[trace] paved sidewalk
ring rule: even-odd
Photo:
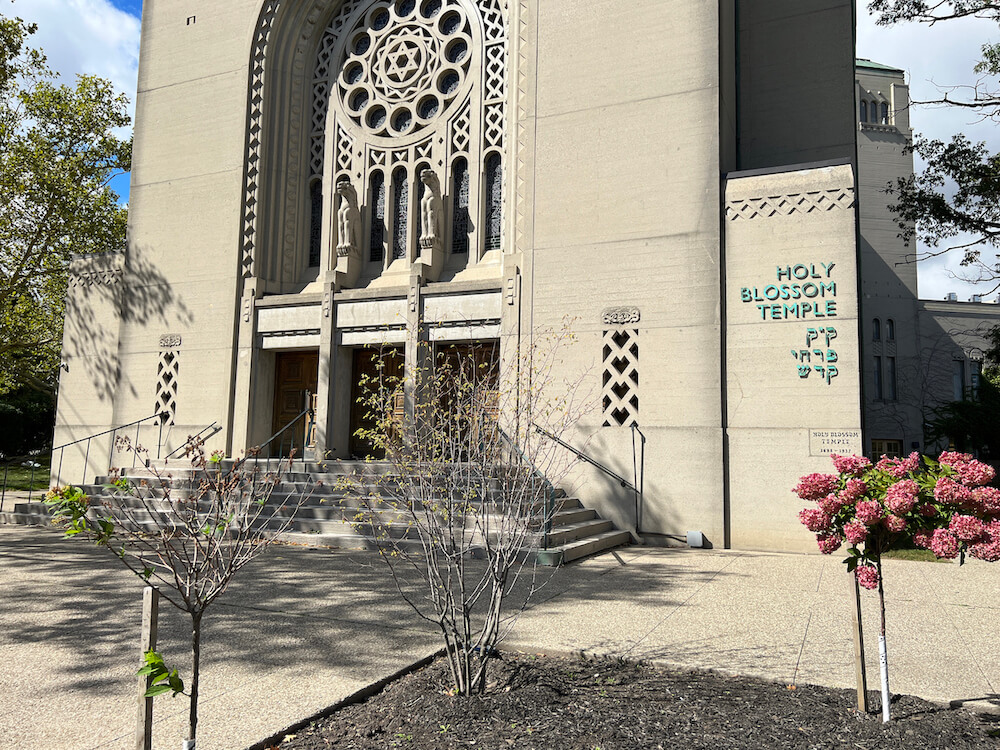
[[[541,653],[576,653],[637,659],[763,676],[788,683],[854,686],[847,581],[839,557],[633,548],[556,570],[519,622],[507,646]],[[433,652],[439,646],[431,626],[418,620],[400,599],[374,554],[281,547],[252,564],[205,618],[199,750],[244,748]],[[0,749],[78,750],[131,748],[141,585],[104,552],[45,530],[0,525]],[[996,624],[1000,616],[1000,566],[886,562],[891,688],[938,701],[972,701],[1000,710],[1000,656],[996,648]],[[185,698],[156,700],[155,747],[179,746],[186,718]],[[184,617],[165,604],[161,610],[161,650],[186,673],[187,646]],[[877,688],[877,597],[865,593],[870,687]]]

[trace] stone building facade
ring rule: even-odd
[[[856,61],[856,107],[858,122],[858,165],[860,240],[859,247],[862,299],[863,386],[865,394],[865,449],[870,455],[907,454],[914,450],[931,452],[945,446],[926,443],[924,424],[939,406],[977,393],[987,344],[985,334],[1000,323],[1000,296],[991,303],[968,293],[960,302],[958,292],[941,301],[919,299],[916,249],[900,239],[898,222],[889,208],[892,199],[885,191],[887,186],[914,173],[913,155],[905,149],[912,137],[908,91],[904,71],[869,60]]]
[[[561,365],[568,377],[584,372],[596,402],[572,438],[596,459],[643,486],[641,502],[591,467],[580,464],[566,487],[607,518],[652,542],[669,542],[697,529],[714,546],[799,550],[814,546],[795,518],[800,503],[789,490],[802,473],[827,469],[829,452],[863,451],[863,342],[858,271],[879,253],[859,251],[857,136],[853,3],[846,0],[699,1],[683,0],[216,0],[210,4],[181,0],[144,7],[127,252],[117,257],[80,259],[70,294],[56,442],[62,443],[165,411],[167,422],[136,425],[136,436],[164,454],[212,423],[220,428],[207,445],[234,455],[264,440],[315,395],[315,454],[333,459],[356,455],[357,383],[386,345],[399,348],[405,371],[425,364],[442,345],[515,351],[538,332],[571,318],[576,336]],[[70,480],[89,459],[68,453],[61,480]]]

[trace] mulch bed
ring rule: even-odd
[[[755,679],[698,672],[672,671],[637,665],[506,654],[493,663],[491,691],[483,697],[463,698],[446,695],[450,682],[446,664],[441,660],[391,684],[381,693],[360,704],[348,706],[284,739],[279,750],[418,748],[448,750],[462,748],[564,750],[633,750],[637,748],[831,748],[945,748],[952,750],[1000,748],[1000,716],[947,709],[907,695],[893,700],[893,721],[883,726],[880,714],[863,715],[852,709],[857,699],[852,691],[810,686],[791,687]]]

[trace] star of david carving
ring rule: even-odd
[[[423,53],[420,45],[408,39],[403,39],[396,43],[385,54],[385,75],[396,84],[403,83],[418,75],[423,66]]]

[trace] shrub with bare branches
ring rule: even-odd
[[[547,547],[552,518],[558,507],[556,487],[572,464],[571,456],[548,436],[563,436],[576,424],[589,400],[583,394],[584,373],[569,382],[556,375],[561,353],[574,337],[568,328],[537,337],[519,352],[507,352],[501,360],[499,346],[439,348],[434,365],[391,379],[383,369],[364,383],[368,422],[359,435],[385,463],[372,463],[344,479],[345,490],[359,498],[362,509],[355,522],[371,531],[402,597],[419,616],[440,629],[457,694],[468,695],[485,690],[489,660],[538,586],[538,553]],[[415,574],[422,582],[418,594],[407,585],[406,577]]]
[[[154,466],[150,468],[152,478],[134,482],[121,471],[112,471],[110,494],[91,497],[75,486],[52,489],[45,499],[67,536],[79,536],[111,551],[133,574],[158,590],[167,601],[190,616],[192,665],[188,736],[184,750],[194,750],[197,729],[202,615],[224,593],[237,571],[265,551],[280,533],[288,529],[306,496],[289,503],[272,503],[272,496],[291,460],[284,460],[275,471],[265,470],[252,453],[229,463],[216,455],[207,458],[201,440],[189,440],[185,450],[190,462],[190,473],[184,480]],[[134,453],[146,464],[147,451],[119,437],[117,449]],[[183,684],[172,671],[171,686],[175,695],[183,691]],[[162,673],[171,674],[158,655],[152,655]],[[165,692],[163,686],[156,686],[149,694]]]

